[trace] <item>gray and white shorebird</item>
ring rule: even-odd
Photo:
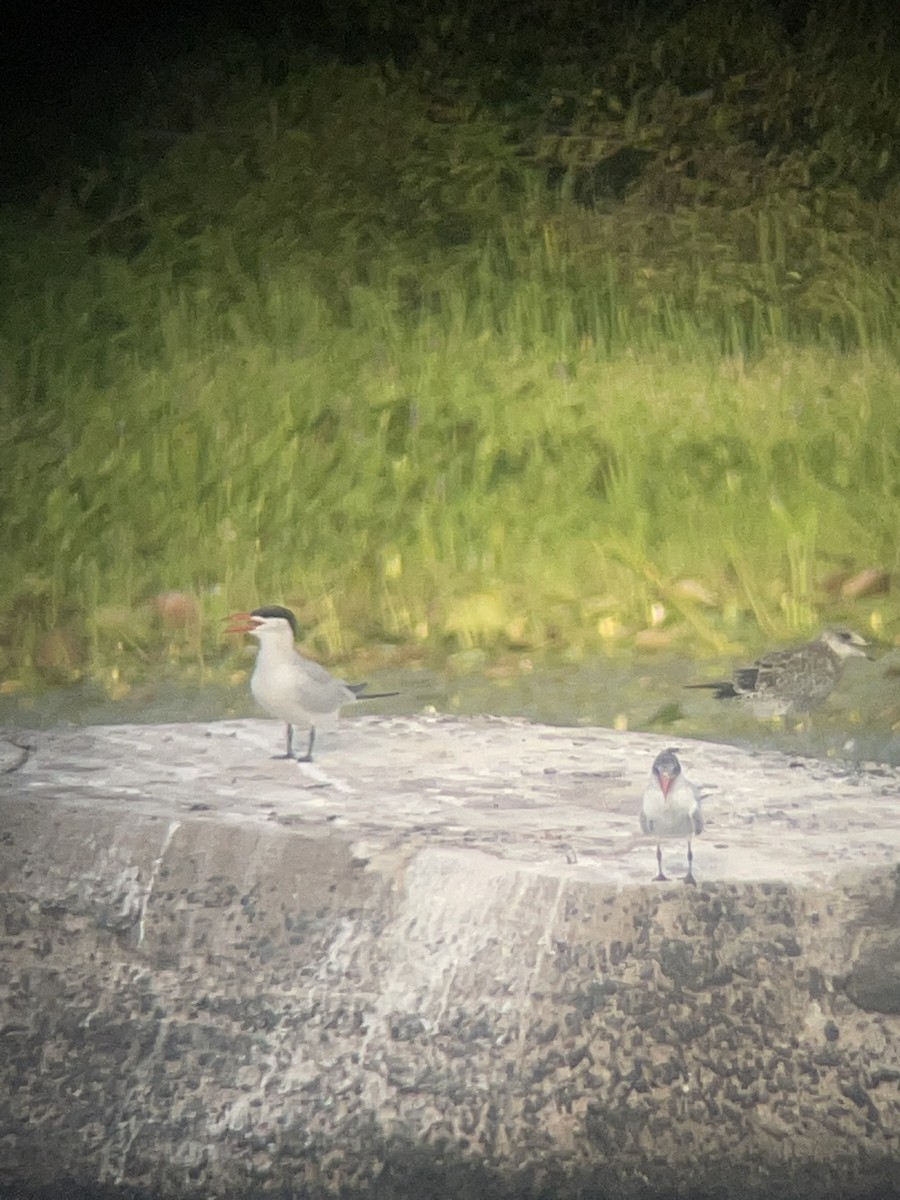
[[[643,793],[640,812],[640,826],[644,835],[656,836],[658,873],[654,881],[668,881],[663,870],[661,840],[668,838],[686,838],[688,869],[683,881],[688,884],[695,884],[692,868],[693,857],[691,841],[693,837],[703,832],[704,824],[700,792],[683,775],[680,762],[674,750],[668,749],[659,754],[653,763],[650,781]]]
[[[774,717],[808,712],[825,701],[839,681],[846,659],[853,657],[869,658],[864,648],[867,644],[859,634],[851,630],[826,628],[817,639],[800,646],[768,653],[753,664],[736,670],[731,680],[687,685],[693,688],[713,688],[717,700],[737,699],[743,701],[760,717]]]
[[[249,633],[259,641],[259,649],[250,683],[252,695],[264,711],[286,722],[286,754],[278,757],[295,758],[300,762],[311,762],[317,733],[333,727],[342,707],[351,702],[384,698],[398,693],[365,693],[366,683],[348,684],[330,674],[322,665],[299,654],[293,645],[297,634],[297,622],[292,610],[272,604],[249,612],[231,614],[228,633]],[[293,754],[294,725],[309,726],[309,738],[306,753],[300,757]]]

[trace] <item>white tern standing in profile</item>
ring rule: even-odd
[[[312,754],[317,732],[333,727],[341,708],[349,702],[395,696],[396,692],[364,694],[366,683],[348,684],[333,676],[321,665],[300,655],[294,645],[298,625],[293,612],[284,606],[264,606],[248,613],[234,613],[229,618],[228,633],[249,633],[258,639],[260,645],[250,684],[253,697],[268,714],[286,721],[286,755],[277,757],[293,758],[293,729],[296,724],[310,727],[306,754],[297,757],[298,762],[312,762]]]
[[[674,750],[668,748],[657,756],[652,767],[651,779],[642,796],[640,822],[642,833],[657,837],[657,859],[658,871],[655,881],[667,881],[662,864],[661,839],[669,837],[687,838],[688,869],[684,883],[695,884],[692,868],[693,857],[690,839],[702,832],[704,825],[699,791],[683,776],[680,762]]]
[[[859,634],[849,630],[828,628],[814,641],[792,648],[768,653],[752,665],[736,670],[732,680],[686,685],[695,688],[714,688],[716,700],[737,699],[744,701],[758,717],[774,717],[807,712],[825,701],[838,682],[847,657],[869,657],[864,649],[867,644]]]

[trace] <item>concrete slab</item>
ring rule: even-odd
[[[282,743],[277,722],[99,727],[14,736],[0,776],[0,1182],[17,1193],[69,1186],[168,1197],[495,1195],[721,1196],[894,1194],[900,1127],[900,771],[805,760],[683,740],[676,743],[686,775],[704,791],[707,829],[694,843],[696,887],[655,883],[655,845],[637,831],[639,796],[665,738],[592,729],[549,728],[507,719],[426,717],[347,720],[312,766],[269,759]],[[672,876],[687,865],[682,844],[664,847]]]

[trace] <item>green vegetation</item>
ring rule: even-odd
[[[184,63],[144,95],[119,148],[46,197],[40,218],[8,209],[0,225],[4,301],[0,321],[0,492],[5,570],[0,581],[0,666],[6,679],[129,676],[169,658],[196,665],[217,648],[222,615],[267,600],[296,606],[322,656],[347,656],[373,643],[429,655],[471,645],[577,655],[657,644],[713,652],[842,619],[887,636],[896,631],[896,604],[887,594],[841,597],[840,581],[867,567],[897,571],[900,518],[900,192],[898,70],[892,49],[810,24],[797,42],[770,13],[702,5],[661,27],[623,25],[616,49],[557,55],[554,29],[524,65],[500,40],[475,60],[470,36],[436,57],[425,23],[402,66],[273,63],[241,44]]]

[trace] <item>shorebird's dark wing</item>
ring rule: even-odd
[[[771,676],[771,668],[768,663],[761,661],[751,666],[739,668],[735,671],[733,687],[736,695],[743,695],[756,692],[765,679]]]
[[[736,689],[734,684],[730,681],[715,681],[717,682],[691,684],[683,685],[689,689],[705,689],[714,690],[714,699],[732,699],[743,693]]]

